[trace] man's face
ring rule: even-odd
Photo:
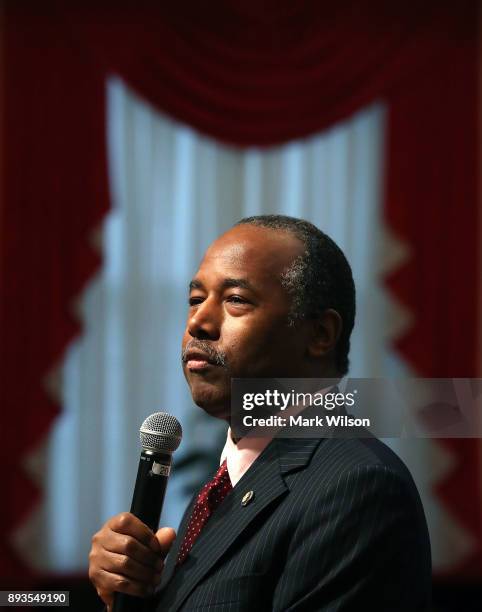
[[[281,274],[303,250],[303,245],[297,238],[286,232],[246,224],[235,227],[220,237],[209,247],[191,284],[187,324],[183,339],[183,371],[190,387],[194,402],[214,416],[228,419],[230,406],[231,378],[294,377],[303,376],[303,360],[306,352],[303,332],[287,323],[292,299],[280,283]]]

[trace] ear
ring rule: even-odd
[[[327,309],[319,316],[311,321],[312,324],[311,337],[308,344],[308,353],[311,357],[318,358],[322,357],[334,350],[342,331],[343,323],[341,317],[338,312],[333,309]]]

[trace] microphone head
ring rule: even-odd
[[[148,450],[156,452],[171,454],[178,448],[182,438],[182,429],[178,420],[172,415],[162,412],[158,412],[151,415],[145,419],[140,428],[140,439],[143,450]]]

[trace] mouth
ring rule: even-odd
[[[186,355],[184,361],[188,370],[194,372],[198,372],[206,370],[210,368],[215,367],[216,364],[212,362],[206,354],[199,351],[189,351]]]

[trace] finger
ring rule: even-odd
[[[152,568],[145,565],[128,556],[116,553],[107,552],[102,561],[101,569],[102,569],[108,572],[118,574],[135,581],[148,585],[154,583],[154,578],[157,571],[158,571],[156,567]]]
[[[97,589],[97,591],[98,595],[106,606],[107,608],[107,612],[110,612],[113,604],[114,597],[112,592],[101,590],[103,589]]]
[[[154,551],[159,553],[159,544],[152,531],[139,519],[131,513],[124,512],[112,518],[107,524],[111,530],[117,533],[130,536],[137,540]]]
[[[138,597],[146,597],[150,595],[154,592],[154,585],[147,585],[128,578],[125,576],[119,574],[108,572],[102,569],[99,569],[98,576],[98,583],[101,591],[118,592],[126,593]]]
[[[137,540],[130,536],[112,532],[104,539],[103,548],[110,553],[115,553],[126,556],[150,568],[160,567],[161,556]]]
[[[174,529],[169,527],[165,527],[160,529],[156,532],[155,537],[159,544],[161,554],[164,558],[167,555],[176,537],[176,533]]]

